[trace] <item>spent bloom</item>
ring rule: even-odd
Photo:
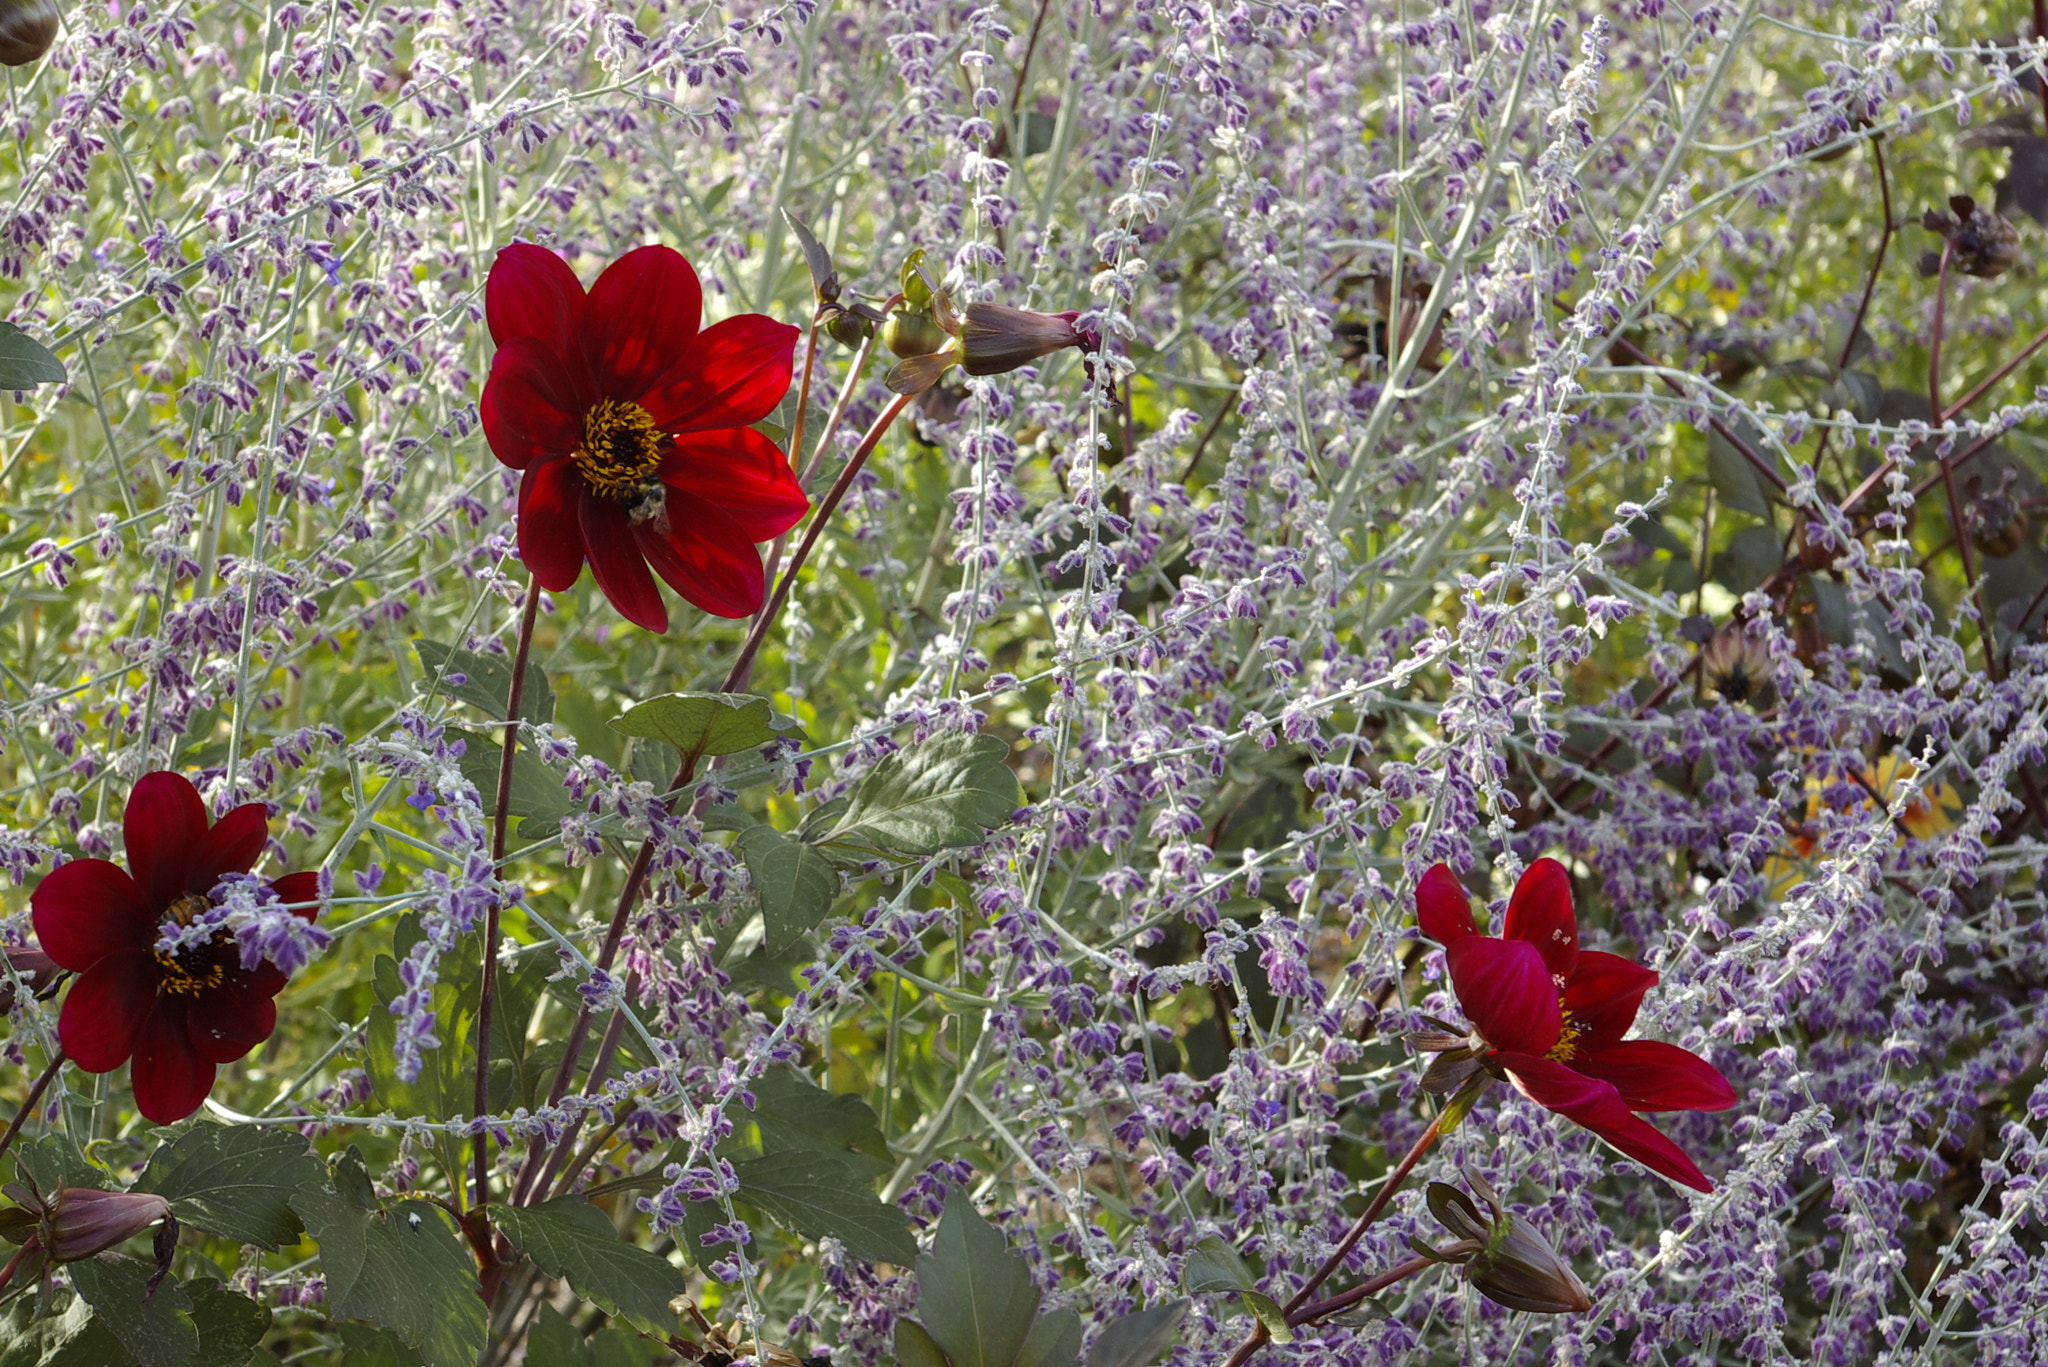
[[[1713,1187],[1689,1157],[1634,1112],[1727,1109],[1737,1096],[1720,1072],[1693,1053],[1661,1041],[1625,1039],[1645,993],[1659,981],[1655,972],[1617,955],[1580,949],[1568,875],[1561,864],[1546,857],[1525,871],[1510,899],[1502,938],[1478,934],[1468,896],[1448,867],[1439,863],[1426,874],[1418,890],[1419,923],[1423,932],[1444,945],[1455,995],[1475,1030],[1463,1056],[1548,1109],[1563,1114],[1633,1159],[1674,1181],[1707,1192]]]
[[[58,1033],[67,1056],[86,1072],[107,1073],[133,1058],[132,1083],[138,1109],[155,1124],[170,1124],[195,1112],[212,1087],[218,1065],[238,1060],[270,1037],[276,1023],[275,997],[287,982],[287,969],[251,948],[291,944],[304,951],[325,941],[280,935],[275,922],[280,914],[311,922],[319,888],[315,872],[291,873],[266,883],[260,907],[250,897],[246,877],[268,840],[267,815],[263,803],[241,804],[213,824],[195,787],[180,774],[160,771],[144,775],[132,788],[122,821],[129,869],[103,859],[76,859],[45,876],[32,895],[33,921],[41,947],[58,966],[80,974],[61,1006]]]
[[[5,1288],[24,1264],[32,1266],[44,1260],[51,1264],[73,1263],[115,1247],[152,1225],[162,1222],[157,1241],[160,1276],[168,1271],[170,1254],[176,1248],[178,1225],[167,1198],[152,1193],[111,1191],[88,1188],[62,1188],[47,1199],[30,1184],[9,1182],[3,1190],[20,1204],[0,1213],[0,1236],[20,1245],[19,1251],[0,1269],[0,1290]]]
[[[1430,1183],[1425,1196],[1432,1213],[1460,1242],[1447,1250],[1427,1250],[1435,1257],[1462,1264],[1465,1278],[1486,1297],[1510,1309],[1549,1314],[1581,1313],[1591,1308],[1591,1296],[1569,1265],[1525,1219],[1509,1211],[1487,1183],[1475,1173],[1467,1171],[1466,1180],[1491,1210],[1484,1216],[1465,1193],[1445,1183]]]
[[[789,391],[797,329],[759,314],[741,314],[701,330],[701,285],[689,262],[669,247],[644,245],[609,265],[587,293],[560,256],[533,244],[515,243],[499,251],[486,283],[486,317],[496,349],[481,401],[481,418],[491,450],[503,464],[523,472],[518,504],[519,552],[539,586],[555,593],[573,586],[587,561],[600,591],[624,617],[649,631],[666,632],[669,618],[654,572],[685,600],[718,617],[744,617],[761,607],[766,579],[756,546],[794,527],[810,506],[780,447],[750,426],[772,413]]]

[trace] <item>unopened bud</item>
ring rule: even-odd
[[[40,999],[53,991],[63,971],[47,954],[37,948],[13,947],[5,951],[6,958],[15,975],[25,982],[32,995]],[[12,1010],[15,998],[14,983],[10,978],[0,977],[0,1014]]]
[[[874,324],[864,317],[850,311],[841,311],[832,315],[825,323],[825,330],[832,339],[848,349],[857,349],[874,335]]]
[[[948,343],[948,336],[929,312],[898,308],[891,310],[881,329],[881,342],[897,357],[907,359],[937,352]]]
[[[1075,311],[1051,314],[975,302],[964,311],[959,334],[963,369],[970,375],[983,376],[1004,373],[1069,346],[1095,351],[1101,343],[1098,334],[1075,327],[1080,314]]]
[[[53,1261],[63,1263],[90,1257],[120,1244],[158,1222],[172,1219],[168,1200],[151,1193],[108,1191],[85,1188],[64,1188],[57,1195],[54,1214],[48,1225],[52,1236],[45,1245]]]
[[[1446,1260],[1463,1262],[1465,1278],[1486,1297],[1510,1309],[1552,1314],[1581,1313],[1591,1308],[1591,1297],[1570,1267],[1527,1221],[1507,1211],[1489,1185],[1469,1171],[1465,1178],[1491,1209],[1485,1217],[1464,1193],[1444,1183],[1430,1183],[1426,1195],[1428,1206],[1439,1221],[1462,1241],[1461,1247],[1478,1246],[1476,1251],[1464,1252]]]
[[[59,32],[62,14],[53,0],[0,0],[0,65],[25,66],[40,60],[53,44]]]

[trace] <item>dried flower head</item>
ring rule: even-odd
[[[1951,196],[1949,211],[1927,210],[1922,219],[1923,228],[1940,234],[1949,245],[1950,260],[1962,273],[1981,278],[1993,278],[2006,272],[2018,259],[2019,243],[2017,227],[1992,210],[1979,205],[1968,195]],[[1922,256],[1918,268],[1922,276],[1933,276],[1940,271],[1941,254],[1931,252]]]
[[[1490,1214],[1484,1216],[1465,1193],[1445,1183],[1430,1183],[1425,1196],[1432,1213],[1460,1242],[1441,1251],[1417,1244],[1419,1251],[1462,1266],[1464,1278],[1489,1299],[1510,1309],[1549,1314],[1582,1313],[1591,1308],[1591,1296],[1569,1265],[1527,1220],[1506,1210],[1499,1197],[1481,1177],[1467,1169],[1466,1181],[1488,1206]]]

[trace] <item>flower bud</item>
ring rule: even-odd
[[[61,13],[54,0],[0,0],[0,65],[25,66],[40,60],[53,44],[59,32]]]
[[[53,1261],[63,1263],[90,1257],[120,1244],[154,1224],[172,1219],[168,1200],[152,1193],[105,1191],[88,1188],[66,1188],[58,1191],[54,1214],[48,1222],[50,1236],[45,1246]]]
[[[874,324],[859,314],[843,310],[833,314],[824,325],[827,333],[834,341],[849,349],[857,349],[875,334]]]
[[[26,983],[32,995],[40,999],[50,994],[63,971],[48,955],[39,949],[27,947],[11,947],[4,952],[14,973]],[[12,1009],[15,997],[13,981],[0,976],[0,1014]]]
[[[1739,623],[1733,623],[1719,630],[1702,654],[1701,663],[1706,684],[1730,703],[1762,705],[1773,689],[1774,665],[1765,647],[1747,633]]]
[[[1463,1262],[1465,1278],[1486,1297],[1510,1309],[1552,1314],[1581,1313],[1591,1308],[1591,1297],[1570,1267],[1525,1219],[1506,1211],[1496,1194],[1475,1174],[1466,1172],[1466,1180],[1490,1207],[1490,1217],[1485,1217],[1464,1193],[1444,1183],[1430,1183],[1425,1197],[1434,1216],[1467,1246],[1477,1245],[1477,1251],[1457,1253],[1445,1260]]]
[[[881,329],[881,341],[893,354],[904,359],[932,354],[945,347],[949,339],[934,317],[928,311],[908,310],[900,307],[891,310]]]
[[[970,375],[982,376],[1004,373],[1066,347],[1075,346],[1091,352],[1100,348],[1099,334],[1077,328],[1078,311],[1050,314],[983,303],[970,304],[962,317],[959,335],[963,368]]]

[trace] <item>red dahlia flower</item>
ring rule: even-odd
[[[268,839],[266,809],[261,802],[241,805],[210,826],[204,804],[190,781],[172,772],[143,775],[130,793],[123,824],[129,871],[102,859],[75,859],[44,877],[32,895],[33,921],[41,947],[58,966],[81,974],[62,1003],[57,1034],[67,1056],[88,1073],[108,1073],[133,1057],[132,1086],[139,1111],[156,1124],[170,1124],[195,1112],[215,1081],[216,1065],[238,1060],[272,1034],[276,1020],[274,1001],[288,975],[266,957],[245,968],[243,948],[224,930],[206,941],[168,952],[157,947],[166,923],[189,925],[214,905],[209,895],[227,875],[248,873]],[[272,880],[267,886],[281,903],[306,903],[293,914],[310,923],[318,893],[317,874],[303,871]]]
[[[758,314],[737,315],[701,331],[701,287],[688,261],[667,246],[641,246],[608,266],[587,294],[562,259],[537,245],[517,243],[500,250],[487,280],[485,313],[497,349],[481,399],[481,417],[489,445],[501,463],[522,472],[518,528],[520,553],[536,582],[553,593],[574,585],[587,559],[599,588],[623,617],[652,632],[666,632],[669,615],[649,566],[681,596],[710,614],[737,619],[761,608],[766,582],[756,544],[777,537],[800,521],[809,505],[781,448],[749,426],[770,414],[789,391],[797,329]]]
[[[1503,939],[1477,934],[1468,895],[1446,865],[1437,864],[1418,887],[1418,919],[1423,932],[1444,945],[1456,998],[1475,1028],[1471,1046],[1480,1067],[1510,1080],[1524,1095],[1572,1120],[1655,1172],[1704,1192],[1713,1186],[1680,1148],[1633,1112],[1727,1109],[1738,1097],[1716,1068],[1684,1049],[1654,1040],[1625,1040],[1646,990],[1658,983],[1658,974],[1617,955],[1580,949],[1570,885],[1564,866],[1547,857],[1533,864],[1520,879],[1507,908]]]

